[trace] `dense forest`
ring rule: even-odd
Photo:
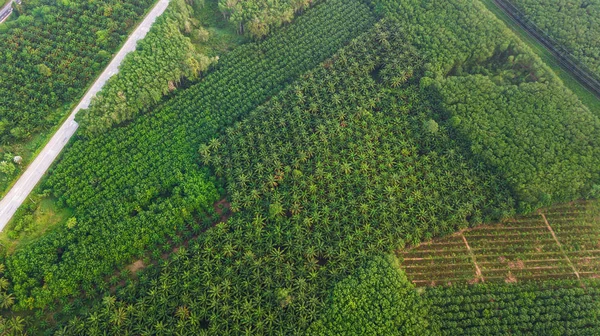
[[[313,3],[320,2],[320,0],[284,0],[280,1],[258,0],[218,0],[222,15],[236,25],[239,33],[246,33],[255,38],[261,38],[269,34],[271,30],[289,22],[293,19],[295,14],[301,12],[310,7]]]
[[[144,107],[118,115],[131,122],[115,127],[109,121],[88,137],[80,137],[68,149],[42,186],[74,213],[72,219],[5,258],[7,286],[14,312],[36,310],[18,325],[33,334],[139,334],[224,335],[255,334],[292,335],[302,334],[333,335],[346,332],[383,333],[401,330],[411,334],[522,332],[593,331],[598,283],[590,281],[585,291],[563,281],[547,285],[565,289],[553,294],[545,287],[507,285],[440,288],[417,293],[392,258],[381,255],[477,224],[508,217],[556,201],[588,197],[600,182],[597,154],[599,121],[522,42],[477,1],[451,0],[433,3],[425,0],[327,0],[301,12],[310,2],[280,2],[270,13],[284,13],[288,5],[302,16],[264,39],[238,47],[225,56],[194,85],[178,92],[141,118],[134,118]],[[227,2],[241,11],[247,3],[260,14],[260,2]],[[148,267],[133,276],[125,266],[135,261]],[[166,93],[150,82],[142,86],[157,95]],[[503,319],[504,314],[520,309],[521,319]],[[559,315],[552,310],[556,303],[564,308]],[[268,23],[273,29],[286,20]],[[240,22],[254,22],[250,15]]]
[[[470,140],[472,152],[495,166],[512,187],[523,208],[530,211],[542,206],[548,206],[554,202],[569,201],[575,198],[585,198],[600,179],[600,120],[584,107],[577,98],[562,86],[549,83],[524,83],[518,86],[512,85],[505,86],[496,84],[488,77],[478,75],[466,77],[453,77],[440,84],[445,105],[458,130]]]
[[[207,46],[210,39],[225,38],[221,35],[213,37],[205,22],[201,22],[202,12],[216,15],[209,10],[213,2],[218,2],[218,8],[222,9],[225,16],[233,25],[242,26],[249,20],[249,34],[257,38],[263,38],[269,34],[271,26],[280,26],[284,23],[289,23],[298,14],[310,7],[312,1],[293,1],[288,3],[254,2],[242,1],[238,2],[211,0],[177,0],[172,2],[164,15],[160,17],[146,38],[139,43],[136,51],[129,55],[120,68],[120,73],[110,81],[91,105],[89,110],[79,113],[78,120],[82,125],[79,135],[89,137],[104,132],[114,126],[133,119],[140,113],[150,110],[165,96],[175,90],[181,81],[194,82],[208,67],[217,63],[220,55],[214,55],[214,50]],[[266,30],[258,36],[254,33],[256,20],[264,21]],[[238,32],[243,34],[243,28]]]
[[[488,335],[598,335],[600,331],[600,282],[596,279],[580,281],[567,280],[534,281],[526,283],[499,283],[467,285],[442,286],[416,290],[390,258],[377,257],[367,261],[353,274],[336,284],[331,293],[323,316],[310,326],[307,335],[471,335],[475,336]]]
[[[558,2],[551,0],[508,0],[515,5],[537,26],[549,35],[552,39],[570,52],[580,61],[585,64],[596,77],[600,79],[600,0],[567,0]]]
[[[405,31],[410,32],[407,36],[429,62],[425,66],[426,72],[421,84],[440,96],[447,113],[442,118],[451,122],[473,154],[494,168],[509,184],[514,193],[520,211],[525,212],[556,202],[588,197],[591,190],[600,183],[597,148],[599,142],[598,129],[600,122],[562,83],[538,57],[478,2],[439,3],[437,10],[424,10],[420,16],[414,13],[420,7],[421,0],[408,0],[397,3],[381,1],[380,7],[395,12],[393,18]],[[456,23],[452,30],[442,35],[434,32],[445,29],[447,22],[434,19],[441,15]],[[477,30],[471,27],[477,22]],[[481,47],[473,50],[473,44]]]
[[[596,279],[592,280],[576,281],[558,280],[543,282],[500,284],[482,284],[470,286],[435,287],[426,291],[425,299],[431,302],[430,313],[438,320],[431,323],[439,325],[442,335],[574,335],[600,335],[600,282]]]
[[[216,136],[220,129],[231,124],[241,115],[253,109],[296,77],[330,56],[343,45],[373,24],[374,19],[368,8],[358,1],[342,2],[337,0],[328,2],[300,17],[298,21],[263,42],[243,45],[220,59],[218,69],[205,77],[201,82],[178,94],[157,111],[135,121],[126,127],[118,127],[88,140],[76,141],[48,178],[48,184],[64,204],[73,208],[77,223],[73,228],[59,227],[10,256],[7,267],[12,270],[15,293],[23,307],[45,307],[50,302],[79,292],[81,285],[88,292],[104,291],[105,281],[100,277],[136,257],[142,256],[147,248],[159,246],[167,253],[169,244],[177,244],[175,232],[198,232],[212,220],[203,213],[215,200],[214,191],[218,183],[198,167],[198,147]]]
[[[22,170],[32,159],[38,149],[43,146],[47,135],[67,114],[75,100],[82,96],[91,82],[109,62],[113,54],[153,2],[152,0],[136,0],[124,2],[119,0],[95,1],[73,1],[31,0],[15,6],[12,17],[17,17],[0,24],[0,196]],[[18,157],[17,162],[12,161],[14,157]]]
[[[327,307],[320,319],[312,323],[306,334],[310,336],[332,336],[345,335],[349,336],[376,335],[386,335],[423,336],[439,334],[438,325],[430,322],[432,312],[431,308],[415,289],[401,270],[397,268],[397,261],[393,258],[386,258],[378,256],[369,260],[354,273],[335,285],[326,303]]]
[[[79,111],[77,119],[81,126],[79,134],[88,136],[106,131],[113,125],[133,119],[141,111],[153,106],[161,100],[163,96],[173,91],[183,79],[194,80],[212,64],[217,62],[218,57],[211,57],[197,52],[191,38],[186,35],[193,35],[208,41],[208,31],[197,23],[194,16],[194,11],[202,10],[202,1],[196,0],[191,7],[185,0],[173,0],[163,15],[159,17],[145,38],[138,43],[136,50],[128,55],[119,68],[119,73],[111,79],[93,101],[87,111]]]

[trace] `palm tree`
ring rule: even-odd
[[[14,303],[14,295],[6,292],[2,292],[1,294],[0,292],[0,308],[5,309],[7,309],[11,307]]]
[[[24,330],[25,326],[25,321],[22,317],[18,316],[14,316],[9,320],[8,325],[8,329],[12,331],[14,335],[15,334],[22,334]]]

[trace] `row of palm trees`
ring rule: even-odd
[[[291,25],[274,34],[264,41],[243,45],[222,58],[217,67],[191,88],[181,91],[147,116],[89,139],[77,139],[51,173],[43,189],[50,189],[62,204],[70,207],[78,224],[73,227],[60,227],[9,256],[7,263],[20,305],[44,308],[57,300],[68,301],[68,296],[79,295],[82,288],[88,293],[102,292],[105,288],[104,275],[142,255],[148,250],[160,257],[162,247],[177,233],[187,231],[199,232],[212,222],[212,205],[224,191],[216,177],[198,166],[198,146],[221,134],[222,130],[279,91],[306,70],[316,66],[353,38],[372,26],[375,20],[369,8],[357,0],[348,1],[332,0],[313,8]]]
[[[434,110],[421,96],[415,81],[408,80],[401,87],[393,88],[391,81],[372,74],[373,69],[401,69],[397,64],[388,66],[386,60],[397,59],[420,71],[412,50],[400,50],[404,40],[395,27],[380,24],[339,52],[327,66],[320,66],[255,110],[243,121],[229,128],[224,135],[199,147],[201,159],[227,181],[233,216],[191,241],[188,249],[181,249],[155,274],[123,288],[109,304],[98,304],[91,315],[74,319],[62,328],[66,334],[83,333],[93,335],[105,331],[122,334],[265,334],[296,335],[306,330],[324,308],[330,285],[343,278],[372,256],[438,234],[447,233],[482,217],[511,209],[510,196],[495,177],[466,157],[458,144],[443,126],[435,136],[423,131],[423,121],[433,117]],[[383,34],[388,35],[389,47],[376,39]],[[327,83],[334,83],[334,92],[341,98],[336,102]],[[395,107],[408,105],[407,98],[412,99],[410,108],[400,109]]]

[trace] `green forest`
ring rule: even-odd
[[[185,0],[175,0],[170,3],[168,10],[156,22],[149,33],[136,47],[136,51],[128,55],[127,59],[121,64],[119,74],[115,76],[106,84],[101,92],[92,103],[88,110],[78,113],[77,117],[82,129],[81,133],[87,136],[105,131],[113,125],[133,119],[141,111],[153,106],[161,101],[162,97],[175,90],[182,80],[194,80],[211,65],[218,61],[218,56],[210,57],[204,54],[196,52],[196,47],[188,35],[192,35],[206,42],[209,38],[209,33],[195,19],[194,12],[202,10],[204,6],[199,0],[193,3],[193,6],[188,5]]]
[[[600,282],[593,279],[447,285],[415,288],[394,252],[481,224],[502,221],[560,202],[600,197],[600,121],[536,54],[479,1],[449,0],[440,3],[421,0],[229,1],[174,0],[88,109],[78,116],[81,128],[37,190],[41,197],[70,215],[39,237],[3,254],[0,270],[0,334],[81,335],[525,335],[594,335],[600,331]],[[215,41],[228,29],[245,36],[221,49]],[[38,224],[32,216],[27,224],[7,228],[17,235]]]
[[[320,2],[322,0],[283,0],[279,1],[257,0],[218,0],[218,5],[223,17],[227,19],[236,26],[239,33],[243,34],[247,34],[255,38],[261,38],[266,36],[275,28],[279,27],[284,24],[291,22],[295,15],[302,12],[308,8],[314,3]]]
[[[557,43],[571,53],[591,71],[596,77],[600,79],[600,0],[568,0],[564,1],[540,0],[508,0],[521,10],[527,18],[547,34]]]

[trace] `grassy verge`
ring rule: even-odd
[[[600,100],[568,72],[561,67],[550,51],[549,51],[536,40],[527,34],[527,32],[514,22],[504,11],[497,7],[493,0],[481,0],[483,4],[501,20],[544,61],[559,77],[567,87],[573,91],[588,108],[597,115],[600,115]]]
[[[27,244],[35,240],[57,225],[65,223],[72,215],[72,211],[68,209],[58,207],[55,198],[36,195],[32,195],[21,207],[23,215],[11,222],[12,229],[0,232],[0,244],[7,253],[12,253],[19,247]]]

